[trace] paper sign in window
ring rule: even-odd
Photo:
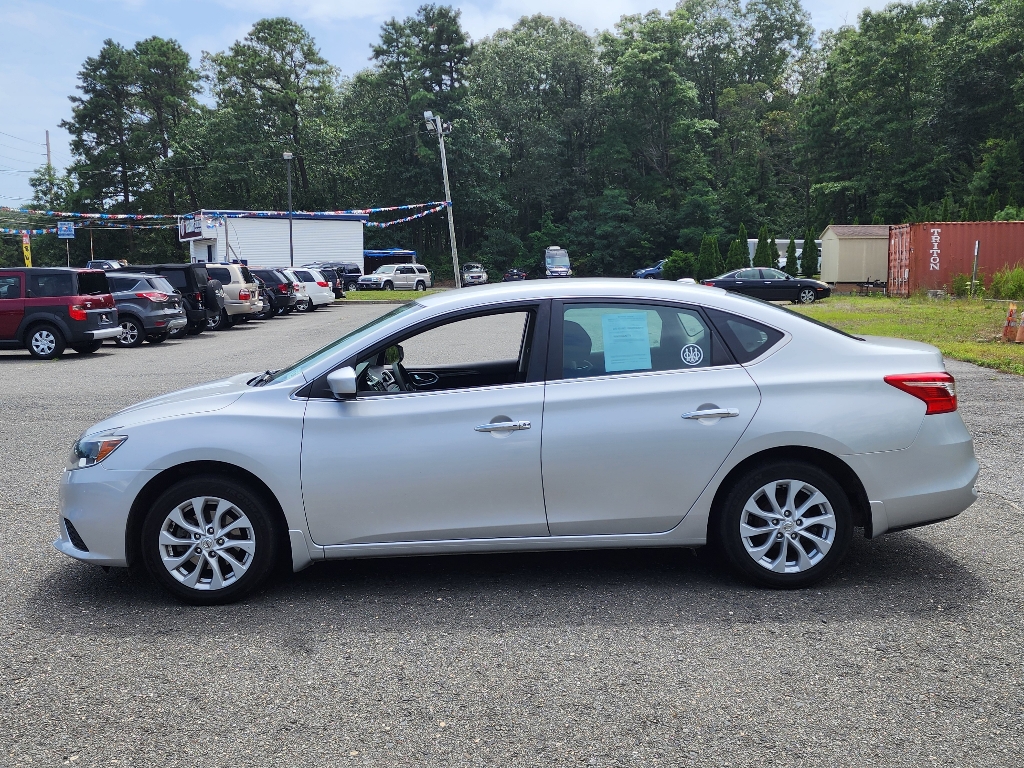
[[[602,325],[605,371],[610,372],[632,370],[650,370],[652,367],[647,312],[632,312],[630,313],[604,314],[602,318]]]

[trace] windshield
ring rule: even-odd
[[[379,274],[392,273],[396,267],[393,265],[384,265],[375,270],[374,274]]]
[[[483,269],[482,265],[475,263],[468,263],[463,267],[464,271],[482,271]]]
[[[570,265],[569,258],[567,252],[563,250],[558,251],[548,251],[545,255],[545,262],[547,267],[569,267]]]
[[[309,368],[317,364],[331,355],[339,347],[357,340],[366,336],[380,326],[403,314],[420,309],[420,304],[410,303],[399,307],[341,337],[288,367],[276,371],[269,381],[284,381],[303,374]]]

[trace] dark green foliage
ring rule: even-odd
[[[972,222],[980,220],[977,205],[975,198],[971,197],[969,200],[963,216],[962,221]]]
[[[662,279],[674,281],[684,277],[695,277],[695,256],[691,253],[674,250],[662,266]]]
[[[721,257],[718,251],[717,238],[706,234],[702,239],[699,251],[693,269],[693,277],[699,281],[717,276],[719,272]]]
[[[796,242],[796,238],[790,238],[788,247],[787,248],[787,258],[784,270],[787,274],[794,277],[798,276],[798,268]]]
[[[817,274],[819,253],[816,241],[816,234],[814,230],[808,230],[805,235],[804,246],[801,253],[800,262],[800,276],[805,277],[812,277]]]
[[[775,238],[769,238],[767,226],[763,224],[759,231],[757,243],[753,259],[753,266],[758,267],[775,267],[777,251],[772,249],[771,244]]]
[[[773,234],[770,239],[769,244],[769,249],[771,262],[768,266],[774,268],[778,268],[780,259],[775,235]]]

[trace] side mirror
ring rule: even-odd
[[[355,396],[357,391],[356,375],[355,370],[351,367],[344,367],[328,373],[327,380],[328,386],[336,399],[347,399]]]

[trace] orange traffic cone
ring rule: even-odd
[[[1018,312],[1017,324],[1017,328],[1014,340],[1017,343],[1024,343],[1024,322],[1021,322],[1020,312]]]
[[[1004,341],[1016,341],[1020,334],[1020,326],[1016,303],[1010,303],[1006,320],[1004,326],[1002,337]]]

